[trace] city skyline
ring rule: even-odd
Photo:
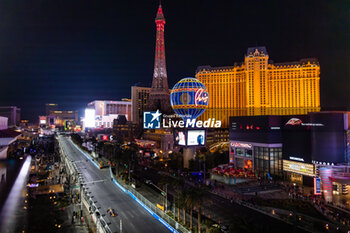
[[[84,6],[79,2],[46,3],[40,1],[36,4],[12,2],[0,4],[0,14],[4,18],[0,24],[3,63],[0,67],[4,90],[0,96],[0,105],[16,105],[22,109],[23,118],[27,119],[32,112],[40,116],[44,111],[44,104],[50,102],[57,103],[67,109],[81,109],[93,99],[118,99],[131,96],[131,86],[140,82],[150,86],[153,72],[155,31],[154,22],[158,1],[110,4],[106,2],[99,3],[87,2]],[[229,65],[240,60],[248,47],[266,46],[271,57],[280,62],[287,62],[305,58],[317,57],[321,66],[321,107],[348,108],[347,87],[349,70],[345,67],[349,56],[346,52],[350,46],[347,39],[345,15],[349,7],[340,3],[325,3],[313,2],[303,3],[303,9],[290,1],[276,4],[277,14],[273,5],[253,1],[248,3],[213,2],[207,1],[180,2],[162,1],[163,9],[167,19],[166,40],[168,81],[171,88],[182,77],[195,76],[196,67],[204,65],[218,66]],[[260,17],[258,13],[262,9],[265,17]],[[131,20],[126,23],[119,23],[126,18]],[[140,8],[135,8],[132,4],[137,4]],[[253,22],[254,28],[249,27]]]
[[[154,0],[150,1],[42,0],[0,2],[0,63],[0,159],[0,232],[87,232],[106,233],[129,232],[138,233],[151,232],[202,233],[206,232],[255,233],[350,232],[350,78],[350,70],[347,63],[350,58],[350,35],[346,29],[350,26],[350,4],[325,1],[264,1]]]

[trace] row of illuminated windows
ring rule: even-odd
[[[96,127],[101,127],[101,126],[109,128],[113,126],[113,122],[106,122],[96,121],[95,124]]]
[[[318,100],[316,91],[316,87],[319,85],[313,82],[306,82],[302,87],[300,83],[296,83],[296,85],[287,85],[285,84],[281,86],[275,84],[272,88],[273,92],[270,99],[272,104],[279,104],[277,105],[284,104],[282,105],[289,104],[295,105],[301,103],[301,100],[304,104],[308,103],[308,105],[318,105]],[[280,99],[282,98],[279,97],[284,96],[285,98]],[[303,96],[300,95],[302,94]]]
[[[273,77],[278,76],[276,77],[283,76],[292,76],[303,77],[308,76],[313,74],[315,76],[320,73],[316,72],[308,73],[299,72],[291,73],[285,72],[277,73],[269,72],[264,70],[260,70],[260,74],[261,73],[267,74],[270,78],[270,76]],[[217,75],[201,76],[197,76],[197,78],[202,79],[206,79],[210,80],[215,79],[221,79],[226,77],[233,78],[245,77],[246,75],[246,72],[242,73],[231,74],[221,75]],[[247,72],[248,74],[252,74],[256,72],[257,71],[252,70],[248,72]]]
[[[272,77],[277,76],[277,77],[282,76],[292,76],[303,77],[312,75],[317,76],[318,73],[319,75],[319,72],[276,72],[272,72],[264,70],[260,70],[261,73],[267,73],[267,75]],[[223,74],[219,74],[203,76],[197,76],[197,78],[202,79],[210,79],[208,80],[214,79],[218,79],[228,77],[232,78],[239,77],[244,77],[246,76],[246,72],[239,73]],[[252,71],[248,71],[247,73],[251,74],[255,72],[254,70],[250,70]]]
[[[319,67],[307,68],[274,68],[268,67],[267,71],[275,73],[284,72],[315,72],[319,71]],[[215,71],[203,73],[199,72],[196,74],[202,75],[206,74],[211,75],[216,75],[214,74],[220,75],[220,73],[227,72],[233,73],[237,73],[245,71],[245,67],[244,65],[241,69],[224,71]],[[266,63],[260,63],[259,62],[258,67],[263,66],[265,66]],[[248,67],[254,68],[255,66],[252,64],[248,64]]]
[[[270,80],[265,79],[267,78],[262,77],[262,78],[260,81],[261,85],[269,87],[269,86],[282,85],[286,85],[289,87],[288,85],[296,86],[299,85],[300,87],[300,83],[304,83],[304,85],[307,85],[307,83],[316,83],[318,86],[319,81],[317,79],[299,80],[274,80],[273,82]],[[219,82],[217,83],[208,83],[202,82],[208,87],[206,88],[212,87],[216,88],[216,87],[220,88],[225,87],[229,84],[229,86],[236,86],[244,84],[245,82],[224,83]],[[250,77],[249,80],[251,84],[253,80],[253,77]],[[266,83],[268,80],[270,84],[266,85]]]
[[[203,78],[199,78],[200,81],[204,83],[210,84],[223,83],[242,82],[246,81],[245,80],[245,77],[232,77],[226,76],[228,77],[219,77]],[[318,77],[314,75],[298,76],[292,76],[294,75],[288,76],[272,76],[268,75],[266,76],[265,73],[261,73],[260,76],[261,77],[267,77],[268,79],[272,81],[276,80],[291,79],[297,79],[312,78],[316,79],[320,77]],[[249,74],[248,77],[252,77],[254,76],[253,74]]]
[[[306,81],[301,80],[286,81],[280,80],[282,81],[275,81],[271,83],[267,83],[267,81],[261,78],[260,83],[263,91],[267,88],[271,91],[271,87],[272,88],[280,90],[282,89],[293,90],[297,90],[300,92],[302,86],[303,88],[314,90],[317,86],[318,88],[319,84],[318,80],[304,80]],[[245,84],[243,82],[239,83],[233,83],[229,85],[222,83],[211,84],[207,84],[207,89],[217,90],[237,88]],[[251,85],[249,85],[249,89],[252,91],[254,89],[253,84],[253,78],[249,79]]]

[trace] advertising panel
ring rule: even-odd
[[[307,163],[312,163],[311,152],[312,154],[311,147],[312,143],[311,136],[311,129],[309,116],[305,115],[294,115],[292,116],[283,116],[282,126],[281,124],[283,139],[283,150],[282,154],[284,159],[291,160],[299,161]]]
[[[303,175],[310,176],[315,176],[315,169],[314,164],[310,164],[306,163],[296,162],[287,160],[283,160],[283,171],[291,172]]]
[[[85,109],[85,115],[84,124],[85,128],[94,128],[95,126],[95,109],[87,109],[89,108]]]
[[[204,146],[205,144],[205,130],[188,130],[188,134],[187,143],[188,146]]]
[[[346,136],[344,126],[347,121],[347,116],[342,113],[315,113],[310,115],[313,123],[322,124],[322,127],[313,127],[312,132],[313,143],[312,144],[312,160],[323,163],[343,163],[347,161],[345,150],[346,152]]]
[[[179,130],[175,130],[174,135],[175,140],[174,138],[174,140],[176,145],[178,145],[185,146],[186,144],[186,135],[184,131]]]
[[[46,124],[46,116],[39,116],[39,120],[40,124]]]
[[[314,195],[321,195],[321,179],[318,177],[314,177]]]
[[[280,116],[245,116],[243,117],[230,117],[230,140],[245,141],[249,142],[268,143],[282,143],[282,136],[280,128],[280,124],[281,118]]]

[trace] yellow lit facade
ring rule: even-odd
[[[214,118],[218,120],[222,120],[223,127],[228,127],[229,116],[270,115],[281,115],[304,114],[308,112],[320,110],[320,91],[319,87],[320,73],[320,67],[317,59],[302,59],[298,62],[278,63],[271,63],[265,47],[248,48],[248,50],[243,63],[227,67],[220,67],[202,66],[197,69],[196,76],[207,88],[209,93],[210,99],[208,108],[201,117],[203,119]]]

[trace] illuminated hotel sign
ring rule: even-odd
[[[310,176],[315,176],[315,169],[314,164],[303,163],[301,162],[296,162],[287,160],[283,160],[283,171],[291,172],[303,175]]]
[[[284,125],[294,125],[309,126],[324,126],[324,124],[318,123],[303,123],[301,119],[297,118],[293,118],[289,119],[287,123]]]
[[[209,95],[206,93],[204,92],[207,90],[202,89],[198,89],[195,93],[195,105],[198,106],[200,102],[203,102],[205,104],[209,103]]]
[[[289,159],[292,160],[304,162],[304,159],[303,158],[295,157],[290,156]]]
[[[291,118],[291,120],[290,118],[286,124],[287,125],[301,125],[302,123],[302,121],[298,118]]]
[[[231,147],[245,148],[249,148],[248,149],[252,148],[252,144],[244,143],[235,142],[231,142],[230,146],[231,144]]]

